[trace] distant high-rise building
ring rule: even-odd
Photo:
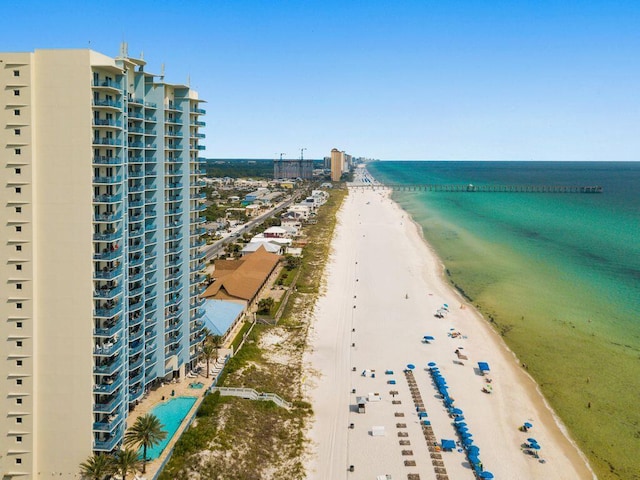
[[[343,172],[344,164],[344,152],[340,151],[336,148],[331,149],[331,181],[340,181],[341,176]]]
[[[196,363],[204,331],[202,303],[204,256],[199,250],[204,231],[200,188],[201,160],[201,100],[189,86],[165,83],[163,77],[146,72],[143,60],[129,58],[124,50],[117,59],[89,50],[37,50],[32,53],[0,53],[0,93],[4,107],[0,112],[0,137],[2,145],[0,255],[0,335],[4,344],[0,372],[1,409],[0,418],[0,467],[4,479],[77,478],[79,463],[95,452],[113,452],[121,446],[128,412],[154,383],[180,375]]]
[[[276,159],[274,162],[274,179],[293,179],[300,178],[304,180],[311,180],[313,177],[313,160],[299,159],[289,160],[291,159]]]

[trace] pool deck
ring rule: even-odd
[[[182,378],[177,381],[166,383],[154,390],[150,391],[129,415],[127,421],[127,428],[134,424],[138,417],[149,413],[159,404],[172,398],[171,391],[175,392],[174,397],[196,397],[196,401],[180,424],[178,428],[160,456],[156,459],[148,462],[146,468],[146,472],[142,478],[151,479],[155,476],[162,465],[167,455],[172,449],[184,431],[189,421],[199,407],[204,397],[205,393],[212,385],[214,381],[214,373],[217,369],[216,366],[222,368],[224,362],[220,361],[217,364],[211,361],[210,378],[206,378],[204,373],[194,378]],[[230,353],[230,350],[223,348],[218,351],[220,360]],[[193,382],[202,382],[205,386],[201,388],[190,388],[189,384]]]

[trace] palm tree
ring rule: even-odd
[[[142,473],[146,472],[147,449],[156,445],[166,438],[167,434],[158,418],[152,414],[147,414],[137,418],[135,422],[124,435],[124,445],[139,448],[141,445],[143,449],[143,456]]]
[[[206,377],[209,378],[210,366],[210,361],[213,357],[216,350],[215,346],[206,338],[203,342],[201,353],[203,358],[206,363]]]
[[[103,480],[105,476],[113,472],[112,458],[105,454],[94,454],[84,462],[80,464],[80,471],[82,478],[93,480]]]
[[[113,458],[112,463],[114,471],[121,476],[122,480],[126,480],[126,476],[130,473],[134,473],[138,470],[141,463],[137,451],[130,449],[125,449],[117,452]],[[144,473],[144,466],[143,471]]]

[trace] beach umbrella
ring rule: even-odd
[[[468,450],[469,454],[478,455],[480,450],[479,447],[475,446],[476,445],[472,445],[468,447]]]
[[[459,422],[457,422],[454,424],[456,428],[460,429],[461,428],[468,428],[466,423],[463,421]]]
[[[528,438],[527,441],[531,443],[537,443],[537,440],[534,438]]]
[[[435,367],[436,365],[436,363],[434,362],[429,362],[427,365],[430,367]]]
[[[472,445],[473,447],[473,440],[470,438],[466,438],[462,440],[462,442],[464,446],[470,448]]]
[[[479,464],[480,460],[479,457],[473,455],[469,455],[468,458],[469,462],[474,465],[475,465]]]
[[[480,472],[478,476],[483,479],[493,479],[494,477],[494,476],[491,472],[487,471],[482,471],[484,472]]]
[[[540,450],[541,448],[541,446],[539,444],[535,443],[531,443],[529,446],[529,448],[536,450]]]
[[[415,369],[415,365],[413,364],[409,364],[408,363],[407,368],[412,370]]]
[[[434,336],[426,335],[422,338],[426,341],[431,341],[435,340]]]
[[[464,416],[460,415],[461,416],[456,417],[454,420],[455,423],[463,422],[464,420]]]
[[[533,425],[531,423],[527,422],[525,422],[524,424],[524,428],[525,427],[529,429],[532,428]]]
[[[444,305],[443,303],[443,307],[448,308],[449,306],[449,305],[445,303]]]
[[[463,411],[461,409],[457,408],[453,408],[451,411],[451,413],[455,415],[459,415],[463,414]]]

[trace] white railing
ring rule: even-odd
[[[292,407],[291,403],[283,399],[276,394],[270,393],[262,393],[258,392],[254,389],[248,388],[220,387],[213,387],[210,391],[219,391],[222,396],[234,396],[252,400],[272,401],[277,405],[284,408],[289,409]]]

